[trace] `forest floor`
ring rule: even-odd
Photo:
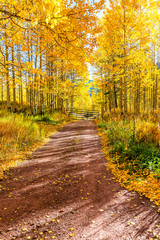
[[[50,141],[32,155],[32,159],[25,160],[20,167],[11,169],[0,183],[2,187],[0,191],[0,239],[6,240],[15,239],[19,240],[30,239],[52,239],[65,240],[69,239],[82,240],[136,240],[159,239],[155,237],[160,231],[160,215],[157,211],[158,207],[144,197],[140,197],[137,193],[128,191],[120,186],[110,171],[106,170],[106,166],[107,160],[101,150],[100,138],[97,134],[96,125],[93,121],[77,121],[68,124],[60,131],[50,137]]]

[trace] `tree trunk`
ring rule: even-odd
[[[122,78],[120,75],[120,97],[119,102],[121,113],[123,112],[123,101],[122,96],[123,90],[123,86],[122,81],[123,83]]]
[[[5,63],[6,67],[6,76],[7,90],[7,109],[10,110],[11,110],[11,106],[10,93],[10,88],[9,73],[9,53],[8,44],[7,33],[6,35],[5,50],[6,57],[5,61],[6,59],[6,65]]]
[[[14,64],[15,66],[14,61],[14,46],[12,41],[12,75],[13,89],[13,110],[17,109],[16,108],[16,92],[15,77],[15,71],[14,66],[15,68]]]

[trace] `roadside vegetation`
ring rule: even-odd
[[[117,117],[106,118],[105,121],[97,121],[99,133],[101,137],[104,151],[106,155],[108,161],[107,168],[111,169],[114,174],[122,186],[126,187],[130,191],[134,190],[147,197],[156,204],[160,207],[160,192],[159,188],[160,184],[160,128],[158,122],[157,123],[159,114],[158,112],[151,116],[147,119],[139,117],[135,118],[129,117],[125,119],[121,119]]]
[[[49,135],[54,133],[58,129],[64,125],[68,120],[68,116],[57,111],[55,111],[51,114],[39,115],[36,116],[26,115],[22,113],[9,113],[2,110],[0,112],[0,178],[3,177],[3,172],[11,167],[16,166],[31,153],[34,149],[42,144]]]

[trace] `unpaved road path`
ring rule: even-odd
[[[0,183],[4,187],[0,193],[0,239],[6,240],[15,239],[19,240],[30,239],[52,239],[65,240],[69,239],[80,240],[124,240],[122,239],[131,240],[147,239],[160,231],[160,216],[157,212],[157,207],[146,198],[141,198],[135,193],[129,192],[120,186],[115,180],[113,175],[108,171],[106,171],[106,160],[104,155],[101,151],[101,146],[95,123],[91,121],[79,121],[66,125],[61,131],[56,133],[46,145],[34,153],[31,159],[24,162],[20,167],[12,169]]]

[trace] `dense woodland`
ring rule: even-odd
[[[155,0],[120,0],[110,0],[110,5],[105,8],[104,13],[99,22],[100,33],[98,35],[97,39],[98,43],[97,50],[94,54],[93,61],[97,69],[96,76],[97,84],[102,91],[98,101],[102,101],[102,111],[114,111],[117,109],[124,113],[131,112],[137,115],[141,112],[149,112],[160,108],[160,78],[159,74],[160,60],[159,49],[160,45],[159,41],[160,35],[160,2]]]
[[[159,1],[153,0],[110,0],[109,3],[102,0],[98,1],[59,1],[51,0],[31,1],[8,0],[0,2],[0,36],[1,40],[0,45],[0,63],[1,105],[7,105],[8,109],[14,111],[18,109],[28,108],[34,114],[48,110],[58,109],[63,111],[67,107],[96,107],[103,112],[118,110],[125,113],[130,112],[137,114],[160,108],[159,63],[159,40],[160,28]],[[96,68],[92,100],[88,92],[89,86],[89,74],[87,68],[87,61]],[[102,18],[98,20],[98,12],[103,10]]]
[[[38,112],[42,112],[47,109],[52,110],[56,109],[61,110],[68,107],[73,107],[74,101],[79,100],[78,104],[86,105],[86,100],[89,96],[88,89],[88,73],[86,64],[89,59],[94,47],[95,39],[92,33],[98,31],[96,26],[97,16],[94,14],[104,6],[104,1],[101,0],[97,2],[87,1],[70,1],[42,0],[32,1],[28,0],[20,1],[19,0],[13,1],[7,0],[0,3],[0,69],[1,105],[6,104],[8,109],[14,111],[17,109],[30,108],[30,112],[34,114]]]

